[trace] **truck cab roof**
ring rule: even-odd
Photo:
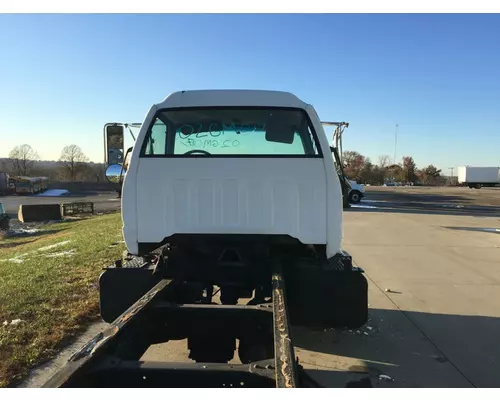
[[[232,90],[222,90],[187,90],[174,92],[167,96],[162,102],[155,104],[158,109],[191,107],[238,106],[280,107],[300,108],[305,109],[308,105],[293,94],[285,91],[261,90],[236,89]]]

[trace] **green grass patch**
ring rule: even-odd
[[[14,386],[27,376],[29,369],[48,360],[67,344],[69,339],[81,332],[90,322],[99,319],[97,280],[105,266],[120,258],[125,247],[121,232],[121,218],[119,212],[83,220],[46,225],[42,230],[35,235],[29,237],[0,239],[0,387]],[[22,320],[16,324],[11,324],[12,320]]]

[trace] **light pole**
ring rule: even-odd
[[[394,162],[392,163],[396,164],[396,158],[397,142],[398,125],[397,123],[396,126],[395,133],[395,137],[394,154]]]

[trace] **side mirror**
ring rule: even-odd
[[[119,164],[112,164],[107,167],[107,168],[105,172],[105,175],[107,179],[110,183],[116,183],[114,184],[120,183],[121,179],[122,166]]]
[[[119,124],[106,124],[104,133],[105,137],[105,160],[106,164],[110,165],[115,164],[122,164],[124,157],[124,135],[125,129],[123,125]]]

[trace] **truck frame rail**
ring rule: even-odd
[[[172,301],[177,283],[175,279],[162,279],[103,331],[94,337],[69,359],[65,365],[41,387],[47,388],[62,387],[202,387],[265,387],[269,388],[320,387],[304,371],[295,357],[291,337],[285,290],[285,284],[280,265],[275,265],[272,274],[272,298],[263,303],[242,305],[202,304],[179,304]],[[188,346],[191,351],[191,357],[197,362],[161,362],[141,361],[141,357],[152,344],[162,343],[188,336]],[[228,364],[235,349],[223,332],[234,335],[233,329],[249,327],[262,327],[260,335],[256,333],[255,349],[243,364]],[[215,324],[222,324],[223,329],[213,331]],[[262,351],[262,343],[267,343],[267,351]],[[216,362],[212,361],[217,353],[221,358]],[[263,355],[264,359],[259,359],[258,355]],[[274,352],[274,358],[268,356]]]

